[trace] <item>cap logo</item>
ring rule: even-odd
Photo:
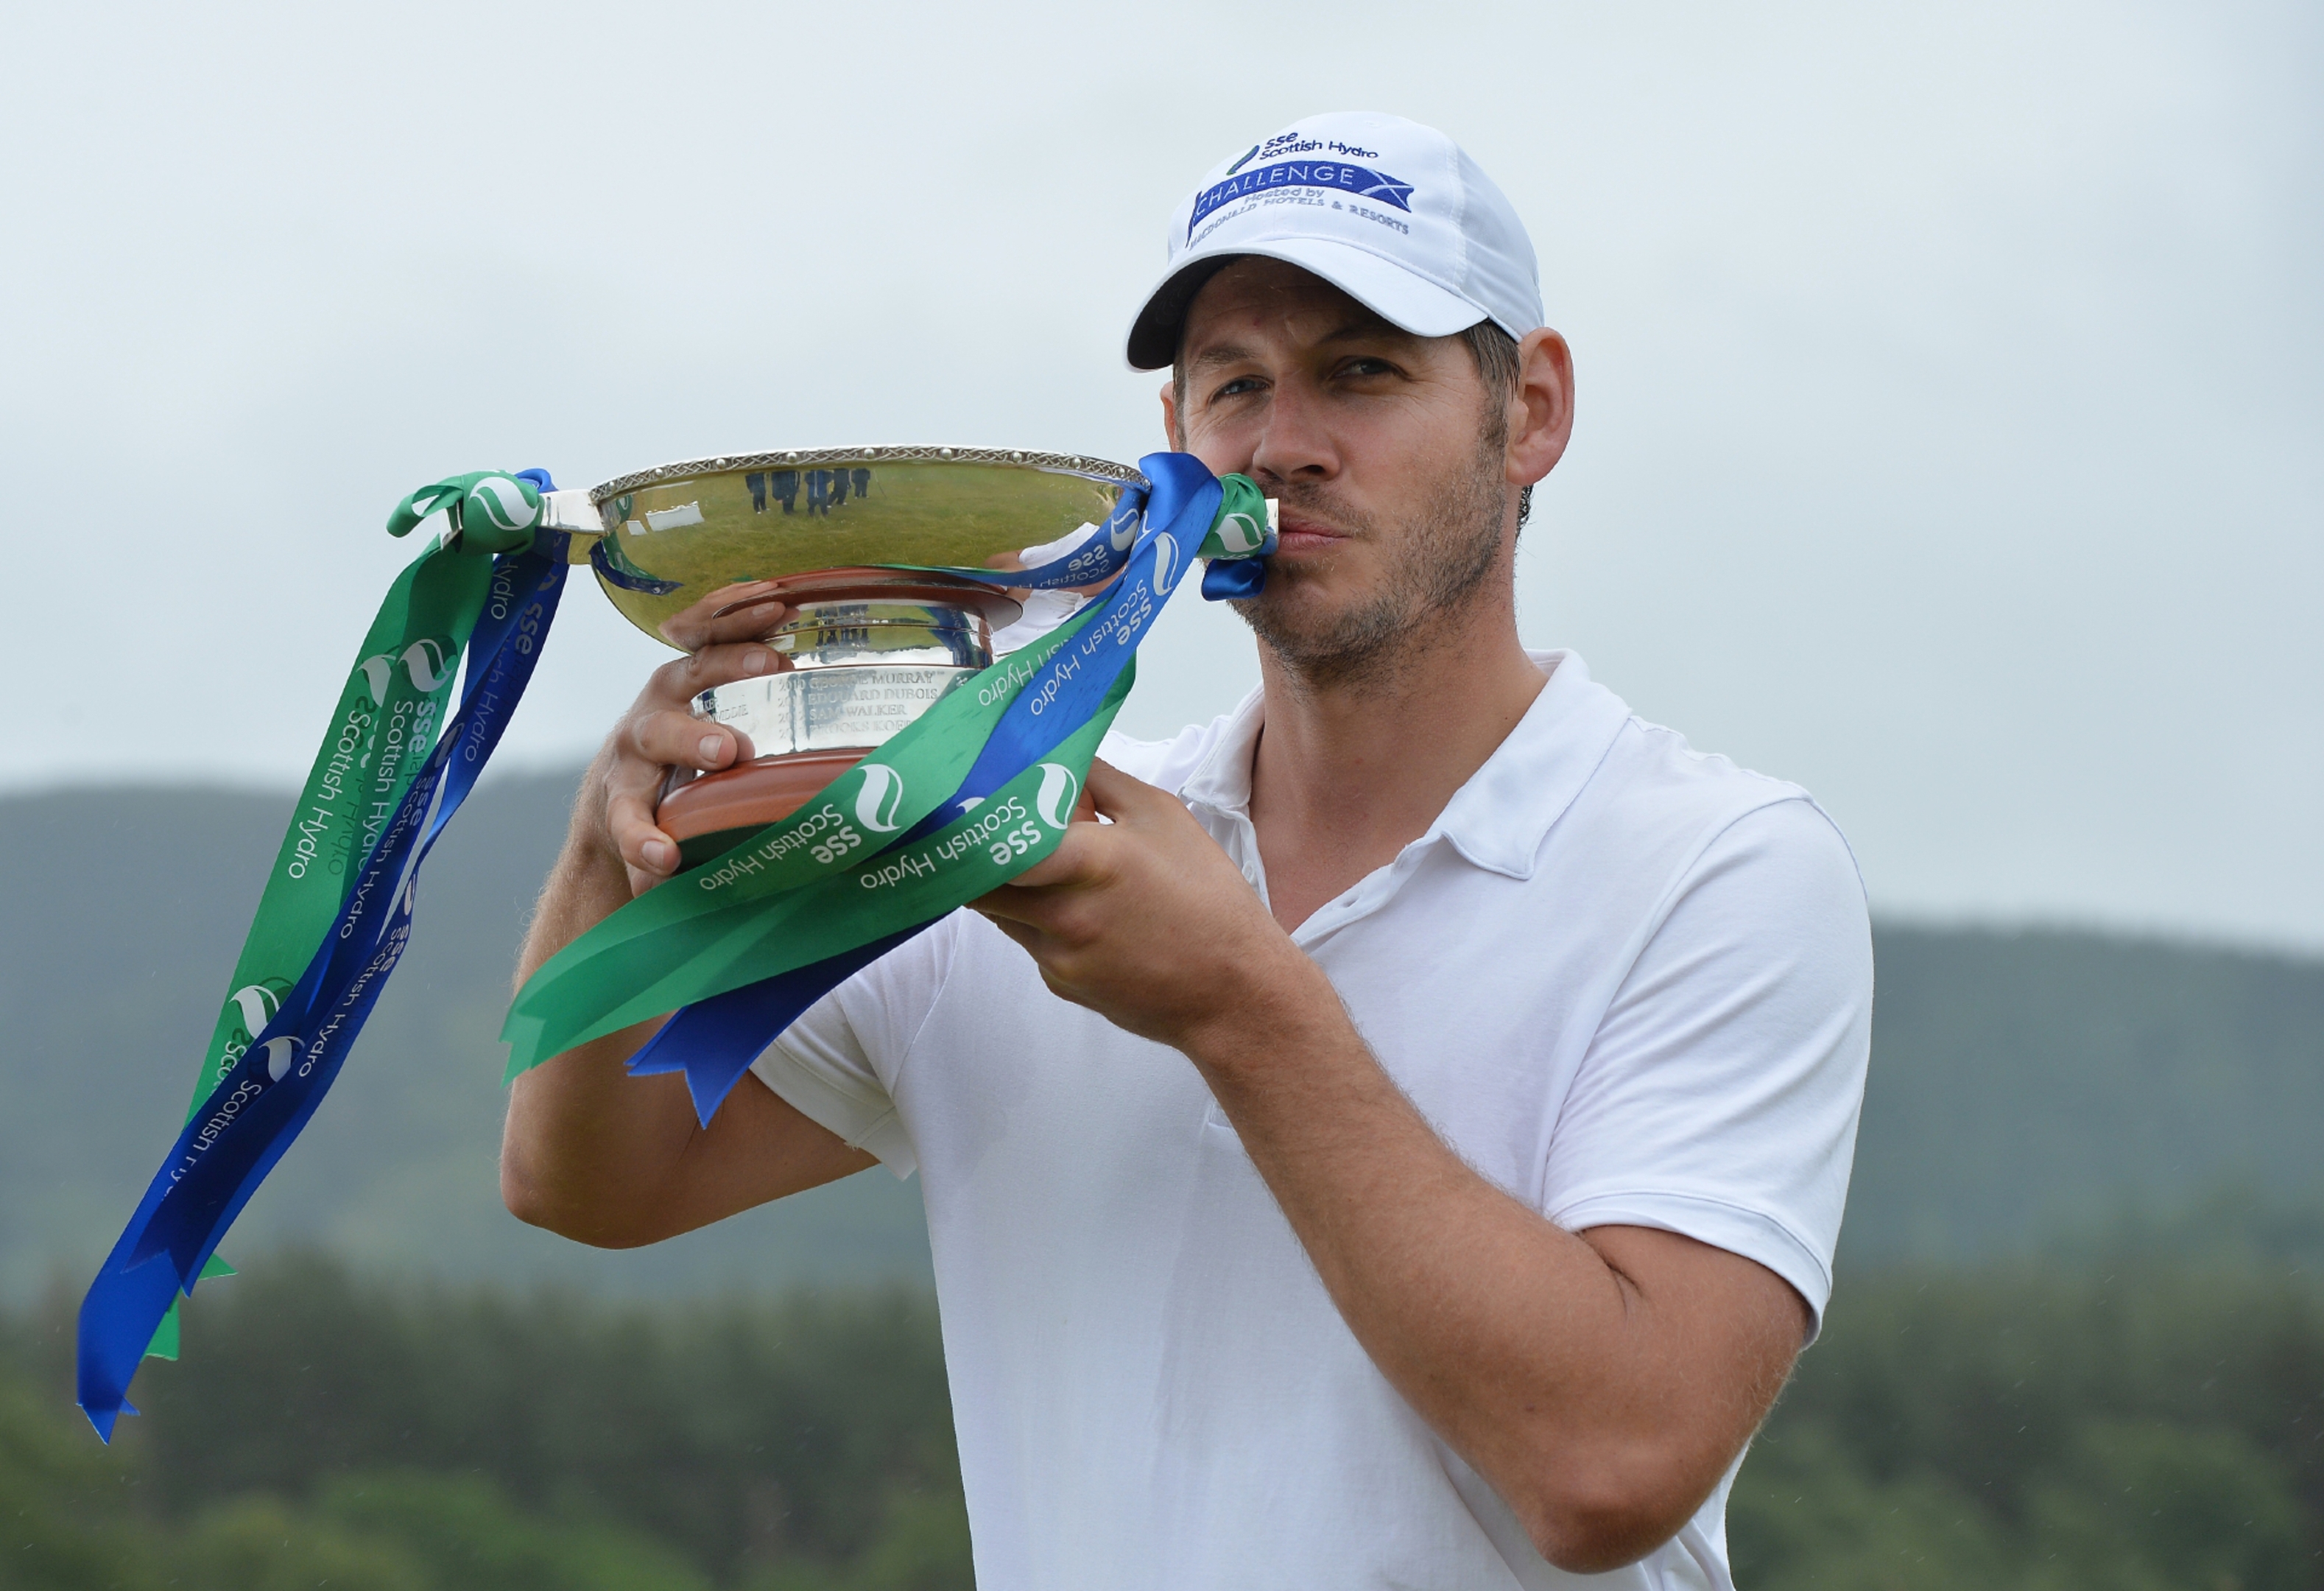
[[[1188,238],[1207,216],[1227,203],[1274,188],[1302,187],[1340,190],[1409,212],[1413,185],[1370,168],[1332,162],[1293,160],[1257,167],[1213,184],[1196,196],[1188,227]]]

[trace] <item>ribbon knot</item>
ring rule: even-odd
[[[447,544],[455,541],[466,550],[493,554],[520,552],[529,549],[543,520],[542,493],[551,486],[544,471],[481,471],[447,477],[409,494],[389,516],[386,528],[391,535],[401,538],[435,512],[445,511],[450,524]]]

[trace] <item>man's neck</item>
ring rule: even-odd
[[[1253,757],[1250,812],[1267,873],[1270,905],[1277,920],[1291,930],[1426,832],[1454,795],[1518,724],[1546,680],[1518,641],[1513,609],[1498,605],[1464,623],[1437,626],[1372,678],[1318,684],[1297,675],[1262,643],[1260,660],[1265,695],[1264,724]]]

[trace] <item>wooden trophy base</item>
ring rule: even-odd
[[[737,845],[754,830],[789,817],[826,785],[862,760],[872,747],[803,752],[760,758],[736,768],[702,776],[670,791],[657,808],[657,824],[679,844],[682,868],[691,868]]]

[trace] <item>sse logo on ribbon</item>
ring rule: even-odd
[[[1080,782],[1070,768],[1056,763],[1043,763],[1040,767],[1043,777],[1035,802],[1039,816],[1049,827],[1061,832],[1067,827],[1079,795]]]
[[[458,653],[450,638],[422,637],[405,648],[401,656],[414,689],[427,694],[441,689],[449,679]],[[396,658],[383,653],[365,658],[357,666],[375,706],[385,707]]]
[[[874,762],[865,764],[863,782],[855,800],[855,815],[865,828],[880,834],[894,834],[903,826],[898,818],[904,793],[904,782],[900,773],[891,766]]]

